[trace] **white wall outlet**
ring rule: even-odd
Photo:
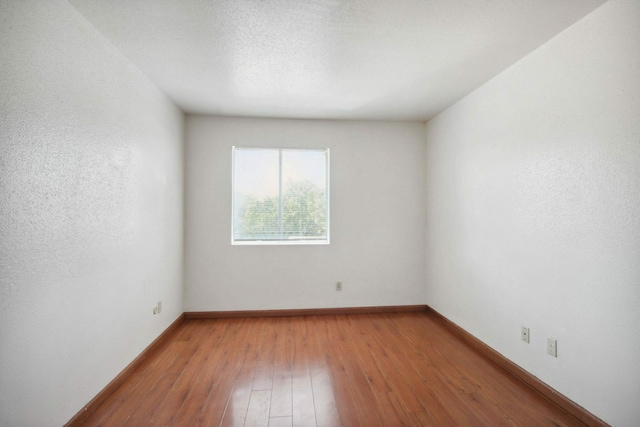
[[[528,327],[522,327],[521,332],[521,338],[523,342],[529,343],[530,341],[530,331]]]
[[[552,337],[548,337],[547,340],[547,353],[553,357],[557,357],[557,341],[556,339]]]
[[[162,301],[158,301],[157,308],[158,306],[158,315],[162,310]]]
[[[156,306],[155,305],[153,309],[153,313],[155,316],[158,312],[158,307]]]
[[[340,281],[336,282],[336,291],[342,291],[342,283],[343,282]]]

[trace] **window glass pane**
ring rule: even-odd
[[[246,149],[236,148],[234,156],[234,192],[233,196],[234,224],[234,239],[239,240],[256,240],[279,239],[279,225],[279,150],[265,149]]]
[[[282,221],[283,239],[326,239],[326,227],[327,223],[326,216],[327,207],[326,186],[327,181],[326,170],[327,159],[325,150],[283,150],[282,157],[283,201]]]
[[[234,147],[233,164],[233,243],[248,242],[309,242],[328,243],[328,150],[275,149],[242,148]]]

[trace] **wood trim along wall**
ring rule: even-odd
[[[82,409],[69,421],[63,427],[75,427],[80,426],[126,379],[138,366],[150,356],[167,341],[178,327],[184,320],[184,312],[126,367]]]
[[[427,311],[431,312],[443,325],[453,333],[462,339],[484,356],[498,365],[539,393],[557,406],[588,426],[595,427],[610,427],[609,425],[585,409],[557,391],[499,353],[459,326],[452,322],[432,308],[427,305]]]
[[[412,312],[427,311],[427,305],[402,305],[400,306],[381,306],[359,307],[322,308],[300,309],[264,310],[230,311],[215,311],[193,312],[184,312],[185,319],[229,318],[252,317],[280,317],[293,316],[316,315],[333,315],[356,314],[381,313],[406,312]]]

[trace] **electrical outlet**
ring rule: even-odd
[[[521,332],[521,338],[523,342],[529,343],[530,341],[530,331],[528,327],[522,327]]]
[[[153,309],[153,313],[155,316],[158,312],[158,308],[156,305]]]
[[[157,309],[158,315],[162,310],[162,301],[158,301],[158,305],[157,303],[158,311]]]
[[[336,282],[336,291],[342,291],[342,283],[343,282],[340,281]]]
[[[556,339],[552,337],[548,337],[547,342],[547,353],[552,356],[557,358],[557,341]]]

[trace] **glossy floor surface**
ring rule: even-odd
[[[475,351],[450,332],[430,313],[398,313],[260,318],[195,320],[184,321],[172,338],[143,363],[86,421],[87,426],[435,426],[579,426],[583,425]]]

